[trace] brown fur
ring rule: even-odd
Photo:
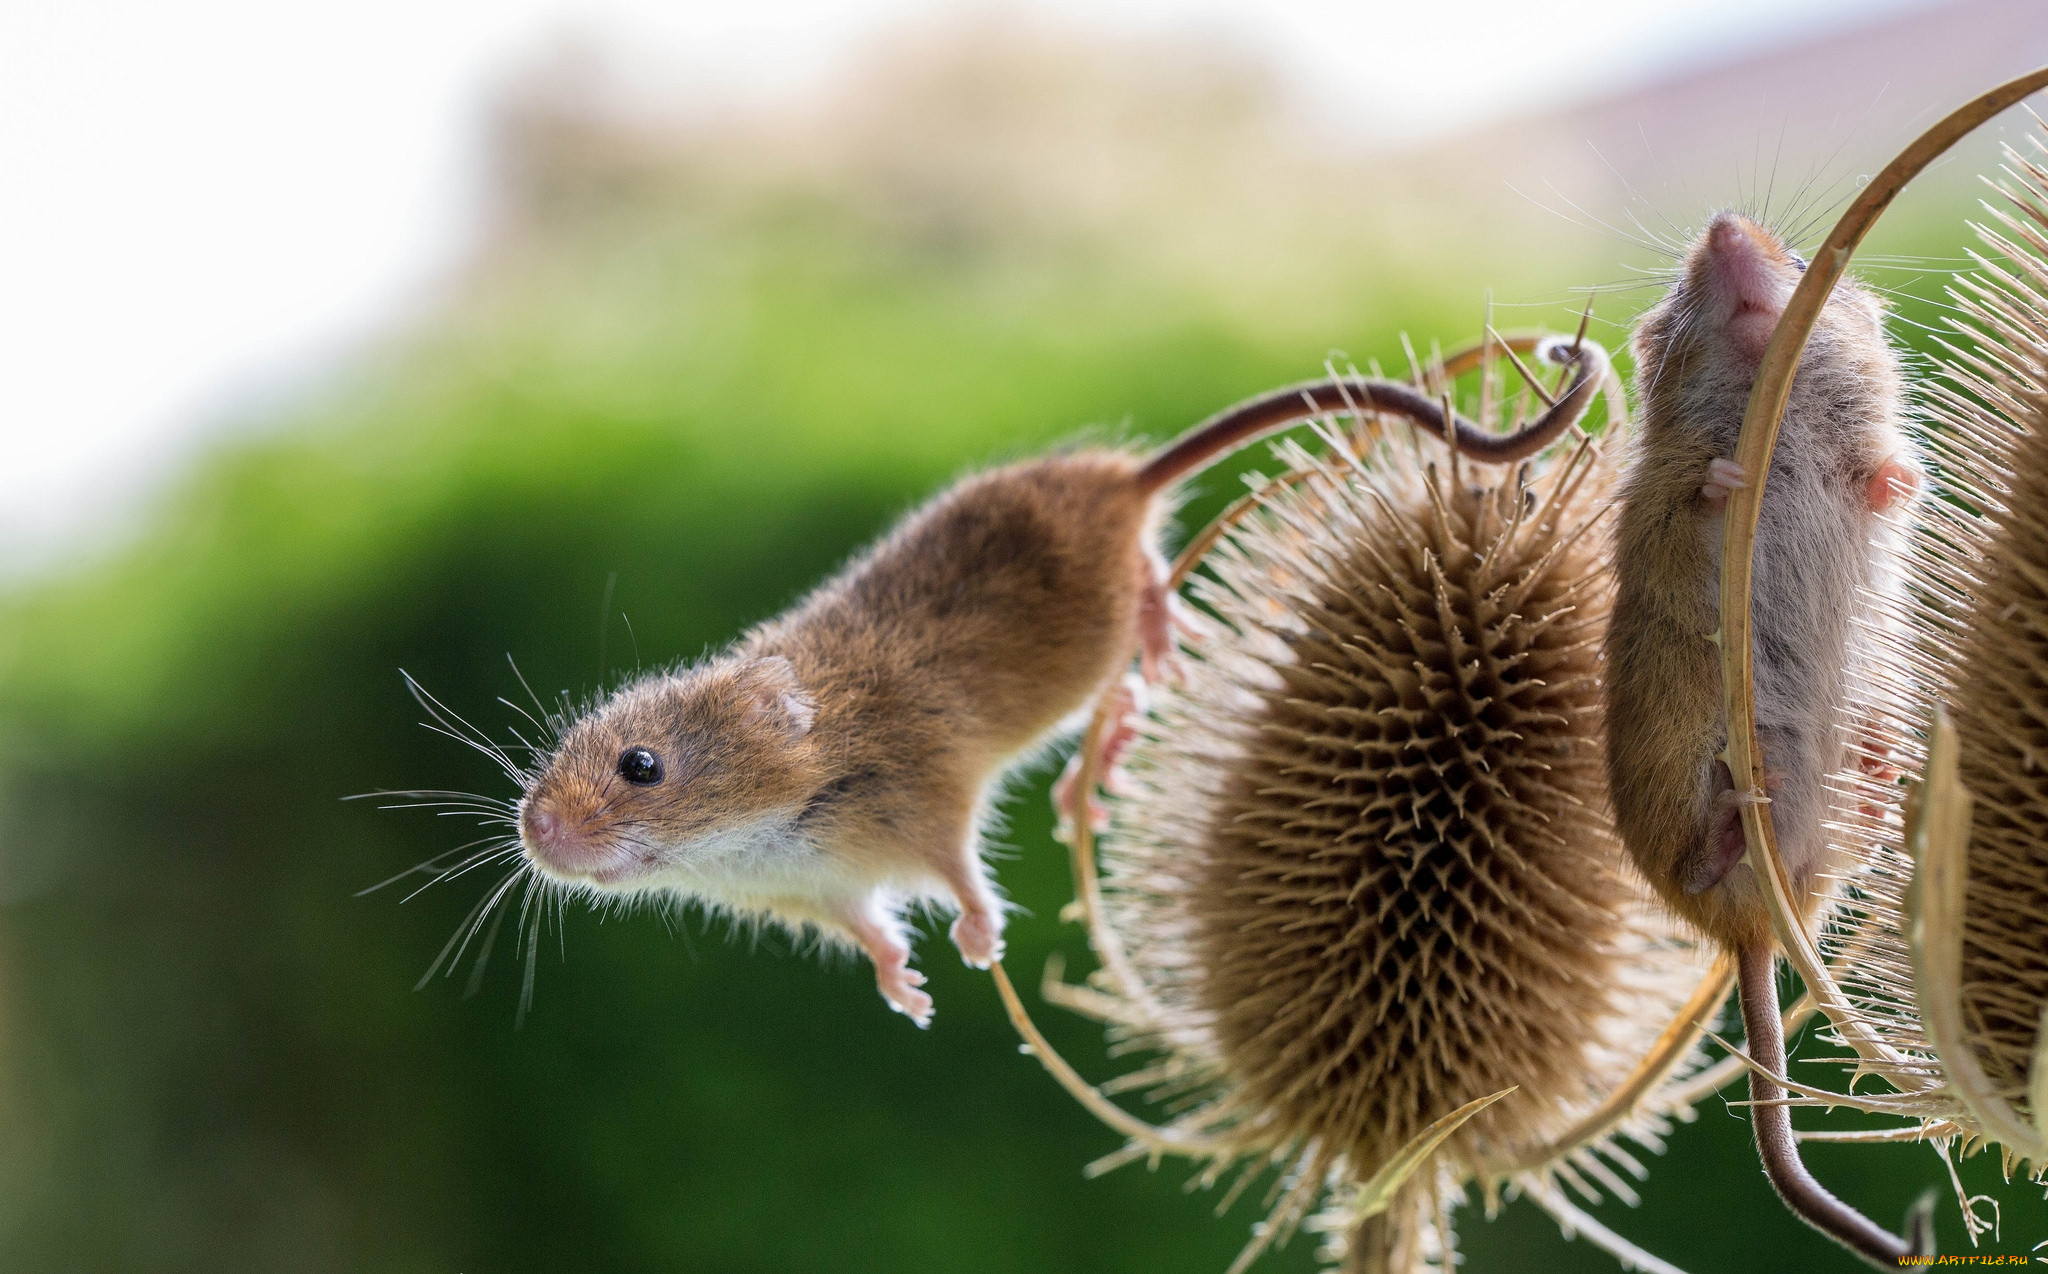
[[[885,997],[920,1021],[929,1010],[899,925],[902,906],[926,899],[961,909],[954,939],[977,964],[1000,954],[1001,907],[980,856],[978,826],[1003,771],[1089,701],[1130,659],[1143,594],[1154,579],[1158,502],[1134,481],[1138,460],[1122,451],[1088,450],[993,470],[964,481],[931,502],[788,613],[751,631],[727,655],[629,685],[572,727],[521,805],[528,857],[553,878],[607,892],[672,892],[858,945],[874,958]],[[649,748],[665,767],[660,782],[638,787],[619,776],[620,755],[631,748]]]
[[[1758,882],[1742,865],[1721,875],[1720,836],[1735,808],[1719,757],[1724,746],[1717,632],[1722,517],[1700,493],[1711,460],[1732,456],[1762,345],[1801,268],[1768,231],[1735,217],[1761,250],[1780,290],[1774,306],[1745,312],[1717,308],[1706,234],[1692,247],[1680,282],[1640,323],[1634,339],[1642,423],[1624,482],[1616,552],[1618,592],[1608,640],[1608,767],[1617,825],[1632,856],[1669,906],[1703,931],[1737,948],[1771,940]],[[1765,491],[1756,549],[1753,612],[1759,743],[1774,781],[1771,818],[1796,890],[1808,899],[1829,859],[1827,778],[1848,761],[1842,719],[1864,591],[1884,587],[1883,531],[1864,491],[1885,460],[1903,452],[1900,375],[1876,298],[1845,278],[1826,305],[1797,372]]]

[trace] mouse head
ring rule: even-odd
[[[787,658],[727,657],[677,673],[648,677],[623,688],[564,732],[559,746],[520,801],[518,827],[525,856],[544,875],[609,891],[626,892],[659,886],[663,879],[717,871],[720,856],[741,851],[789,822],[825,780],[811,731],[816,709]]]
[[[1632,341],[1640,394],[1650,422],[1671,418],[1740,421],[1757,368],[1774,329],[1807,264],[1767,228],[1738,213],[1721,212],[1692,243],[1669,294],[1640,318]],[[1802,356],[1794,392],[1851,402],[1871,393],[1896,393],[1897,372],[1883,333],[1884,305],[1846,274],[1834,287]]]

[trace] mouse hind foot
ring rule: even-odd
[[[1746,470],[1733,459],[1717,458],[1709,463],[1704,481],[1700,489],[1700,494],[1710,505],[1717,509],[1723,506],[1734,490],[1746,488],[1749,484]]]
[[[1741,818],[1742,808],[1747,805],[1767,803],[1782,786],[1782,777],[1779,772],[1767,769],[1764,776],[1765,795],[1736,791],[1726,763],[1715,761],[1715,787],[1705,844],[1691,861],[1681,865],[1679,883],[1686,894],[1697,895],[1717,884],[1745,857],[1747,844]]]
[[[1112,687],[1106,722],[1097,753],[1096,773],[1100,784],[1114,794],[1122,791],[1126,778],[1120,760],[1139,734],[1139,723],[1149,711],[1148,682],[1139,674],[1126,674]],[[1091,831],[1099,834],[1108,829],[1108,813],[1093,789],[1081,791],[1078,783],[1084,754],[1077,748],[1053,786],[1051,796],[1058,819],[1055,838],[1070,842],[1073,827],[1084,817]]]
[[[992,886],[971,840],[960,863],[943,873],[947,885],[954,894],[960,912],[950,927],[949,935],[965,963],[972,968],[985,969],[1000,961],[1004,953],[1003,932],[1004,905]]]
[[[924,976],[909,965],[910,950],[900,922],[889,910],[878,895],[871,896],[847,908],[840,917],[846,929],[873,963],[878,990],[891,1008],[909,1017],[921,1029],[929,1026],[934,1006],[931,996],[920,989],[925,981]]]

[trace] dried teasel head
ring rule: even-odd
[[[1188,591],[1198,606],[1180,679],[1160,689],[1113,806],[1104,852],[1108,891],[1093,941],[1106,966],[1091,988],[1047,988],[1052,997],[1110,1020],[1124,1045],[1150,1053],[1151,1065],[1117,1082],[1182,1111],[1157,1139],[1136,1135],[1125,1159],[1165,1148],[1209,1159],[1208,1181],[1242,1164],[1236,1192],[1267,1164],[1279,1167],[1272,1215],[1239,1264],[1291,1230],[1327,1192],[1323,1227],[1348,1270],[1430,1268],[1450,1245],[1448,1206],[1465,1181],[1524,1189],[1584,1233],[1614,1239],[1565,1200],[1555,1183],[1634,1198],[1611,1164],[1641,1170],[1610,1138],[1620,1128],[1654,1145],[1673,1106],[1650,1091],[1681,1062],[1728,983],[1665,919],[1627,863],[1604,810],[1598,649],[1611,593],[1604,526],[1612,469],[1589,442],[1539,473],[1461,466],[1430,440],[1346,445],[1334,435],[1322,454],[1283,446],[1288,471],[1225,519]]]
[[[1900,737],[1928,730],[1929,703],[1943,704],[1928,747],[1912,746],[1919,798],[1889,842],[1893,880],[1912,880],[1912,888],[1875,888],[1845,943],[1858,953],[1846,978],[1871,1032],[1898,1055],[1899,1065],[1874,1064],[1906,1098],[1886,1108],[1924,1121],[1918,1132],[1999,1143],[2012,1170],[2048,1168],[2048,815],[2048,167],[2008,149],[2010,209],[1979,231],[1991,254],[1952,291],[1968,347],[1951,347],[1929,396],[1934,425],[1929,446],[1947,499],[1931,503],[1912,563],[1912,597],[1894,625],[1902,635],[1892,729]]]

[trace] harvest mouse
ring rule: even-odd
[[[1750,479],[1731,459],[1761,357],[1806,264],[1764,226],[1725,211],[1692,244],[1670,293],[1642,317],[1634,336],[1640,424],[1623,482],[1616,548],[1617,591],[1607,641],[1607,764],[1615,822],[1629,854],[1670,908],[1736,953],[1751,1057],[1782,1074],[1784,1043],[1773,979],[1775,944],[1759,881],[1745,863],[1739,797],[1721,755],[1726,742],[1717,640],[1723,515],[1729,494]],[[1852,757],[1849,715],[1861,630],[1877,596],[1897,588],[1887,512],[1915,493],[1920,480],[1902,425],[1902,377],[1877,298],[1845,276],[1828,299],[1796,372],[1764,490],[1755,547],[1752,613],[1757,731],[1773,828],[1797,898],[1810,909],[1828,861],[1829,778]],[[1752,1074],[1757,1145],[1772,1183],[1795,1213],[1873,1263],[1888,1269],[1933,1241],[1923,1216],[1910,1243],[1890,1235],[1830,1195],[1804,1170],[1777,1084]]]
[[[1002,777],[1124,670],[1135,647],[1152,669],[1172,644],[1156,541],[1171,486],[1228,448],[1317,414],[1370,407],[1409,417],[1476,459],[1508,463],[1534,454],[1583,416],[1608,373],[1605,353],[1594,343],[1551,340],[1537,357],[1575,369],[1552,408],[1513,435],[1487,434],[1410,385],[1349,377],[1272,392],[1220,413],[1146,459],[1118,449],[1082,449],[971,475],[933,499],[785,614],[748,632],[725,654],[628,684],[565,729],[552,755],[525,781],[517,822],[526,860],[543,875],[594,897],[664,892],[864,950],[888,1004],[925,1025],[932,1005],[910,963],[902,909],[931,901],[958,908],[950,935],[967,962],[982,967],[1000,958],[1003,909],[978,850],[978,830]]]
[[[1744,849],[1737,798],[1724,763],[1717,633],[1722,514],[1729,493],[1748,479],[1731,460],[1753,379],[1779,315],[1805,267],[1770,231],[1740,215],[1722,212],[1692,245],[1670,294],[1642,317],[1634,335],[1640,424],[1622,487],[1616,551],[1617,593],[1606,649],[1608,668],[1608,770],[1617,825],[1629,852],[1669,906],[1731,948],[1769,942],[1771,932],[1757,880],[1739,865]],[[1765,489],[1755,550],[1753,610],[1757,726],[1774,829],[1797,895],[1805,898],[1827,861],[1828,776],[1846,764],[1850,743],[1841,724],[1860,611],[1891,586],[1888,510],[1917,490],[1919,478],[1902,425],[1902,381],[1898,357],[1886,340],[1881,302],[1846,278],[1829,298],[1797,370]]]

